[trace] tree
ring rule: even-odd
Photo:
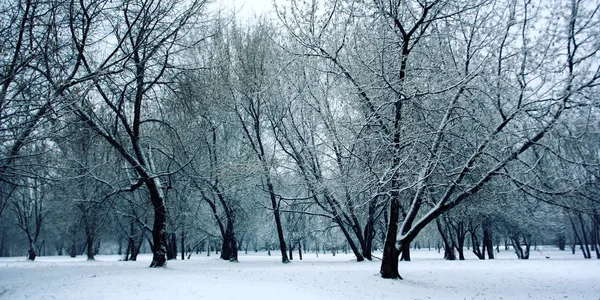
[[[388,192],[390,204],[381,274],[383,278],[400,278],[398,271],[398,257],[409,260],[409,246],[423,228],[440,216],[489,186],[492,181],[527,175],[519,172],[525,167],[522,158],[535,149],[544,146],[549,132],[555,129],[571,113],[576,114],[594,101],[585,95],[595,90],[599,78],[598,71],[583,66],[599,55],[592,23],[596,10],[572,1],[568,20],[554,21],[546,12],[558,11],[564,7],[529,2],[523,3],[512,2],[500,4],[488,1],[375,1],[372,5],[350,1],[336,1],[330,5],[319,7],[322,17],[318,18],[309,13],[299,13],[300,18],[288,18],[299,5],[295,2],[279,15],[289,31],[310,54],[334,65],[338,76],[354,87],[356,100],[367,113],[362,122],[366,128],[377,128],[370,136],[382,143],[389,165],[381,171],[380,189]],[[329,45],[321,38],[333,32],[341,36],[337,44]],[[535,31],[541,24],[552,24],[541,31]]]
[[[275,53],[269,43],[269,26],[265,24],[258,27],[252,32],[247,35],[237,32],[233,35],[232,67],[232,71],[235,76],[231,88],[235,103],[235,111],[246,138],[260,165],[260,174],[269,196],[271,207],[275,221],[278,239],[283,263],[290,263],[286,251],[286,245],[280,213],[280,202],[276,193],[273,181],[273,173],[275,166],[273,162],[274,153],[268,153],[269,139],[266,134],[265,126],[268,122],[267,117],[268,106],[276,99],[276,92],[269,83],[276,75],[276,67],[267,62],[275,58]]]
[[[169,72],[175,70],[174,57],[188,47],[188,34],[190,28],[201,15],[206,1],[174,1],[167,3],[140,1],[124,1],[109,5],[107,9],[97,3],[86,6],[81,2],[79,19],[87,25],[82,31],[81,37],[73,30],[73,42],[82,60],[85,71],[91,76],[100,70],[104,76],[97,76],[87,93],[75,90],[69,95],[78,100],[70,105],[72,112],[84,122],[116,150],[135,172],[137,176],[136,182],[130,187],[131,191],[144,185],[147,190],[154,210],[154,220],[152,229],[153,253],[152,267],[161,267],[166,265],[167,231],[166,227],[167,215],[161,178],[161,171],[156,169],[156,163],[154,157],[158,152],[152,142],[152,131],[160,127],[160,102],[164,77]],[[88,31],[94,21],[113,26],[112,32],[116,41],[113,51],[102,58],[97,57],[95,49],[87,47],[95,36]],[[114,69],[117,64],[122,65],[122,69]],[[92,64],[99,61],[97,65]]]

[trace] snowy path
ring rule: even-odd
[[[188,261],[170,261],[167,269],[148,269],[149,255],[136,262],[119,262],[117,256],[98,256],[98,261],[87,262],[80,258],[73,259],[64,257],[41,257],[34,262],[28,262],[21,258],[0,259],[0,299],[14,300],[31,299],[222,299],[266,300],[273,299],[298,300],[339,299],[499,299],[600,299],[600,260],[584,260],[578,255],[555,251],[551,252],[551,259],[546,259],[539,253],[527,261],[517,261],[510,252],[502,252],[498,260],[482,261],[471,259],[464,261],[443,261],[437,252],[422,250],[413,252],[413,262],[400,263],[400,272],[405,279],[401,281],[383,280],[378,275],[379,261],[355,263],[349,255],[321,255],[317,258],[314,253],[305,254],[305,260],[286,265],[279,264],[277,257],[263,254],[240,255],[240,264],[219,261],[216,257],[194,256]]]

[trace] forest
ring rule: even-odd
[[[209,251],[226,261],[237,262],[239,252],[265,251],[287,263],[306,252],[351,253],[357,261],[379,260],[382,278],[400,278],[399,261],[411,261],[411,249],[437,249],[446,260],[465,260],[465,252],[490,260],[499,249],[513,249],[515,259],[526,259],[539,245],[552,245],[587,259],[600,258],[600,6],[599,0],[544,1],[540,0],[302,0],[274,1],[269,13],[244,20],[206,0],[0,0],[0,256],[68,256],[117,254],[127,261],[135,261],[139,253],[152,253],[151,267],[165,267],[170,259],[185,260]]]

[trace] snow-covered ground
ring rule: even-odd
[[[96,261],[86,261],[84,257],[39,257],[34,263],[21,258],[0,258],[0,299],[18,300],[23,299],[128,299],[220,299],[266,300],[273,299],[297,300],[340,299],[514,299],[600,299],[600,260],[583,260],[580,253],[573,255],[546,247],[543,251],[533,251],[529,261],[518,261],[512,251],[502,251],[496,260],[478,261],[471,253],[465,261],[444,261],[437,251],[420,250],[412,252],[413,262],[400,262],[400,272],[405,280],[384,280],[378,276],[380,261],[356,263],[350,255],[340,255],[305,253],[303,261],[295,260],[286,266],[280,263],[275,251],[271,257],[263,253],[240,254],[240,263],[221,262],[216,256],[193,255],[191,260],[179,261],[169,261],[167,269],[148,269],[151,256],[143,255],[138,262],[120,262],[117,256],[98,256]]]

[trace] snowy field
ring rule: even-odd
[[[470,254],[465,261],[444,261],[437,251],[420,250],[412,252],[413,262],[400,262],[400,273],[405,280],[383,280],[378,275],[379,261],[356,263],[350,255],[340,255],[305,253],[303,261],[298,261],[296,252],[292,264],[282,265],[277,255],[269,256],[264,253],[240,254],[240,264],[221,261],[215,256],[194,255],[191,260],[179,261],[170,261],[165,269],[148,269],[151,257],[147,255],[141,256],[138,262],[121,262],[117,256],[98,256],[96,261],[86,261],[84,257],[39,257],[34,263],[21,258],[0,258],[0,299],[14,300],[29,299],[128,299],[179,299],[308,300],[329,299],[333,300],[384,299],[600,299],[600,260],[583,260],[581,253],[572,256],[569,251],[562,251],[546,248],[540,251],[533,251],[530,261],[518,261],[512,251],[502,251],[496,260],[478,261]]]

